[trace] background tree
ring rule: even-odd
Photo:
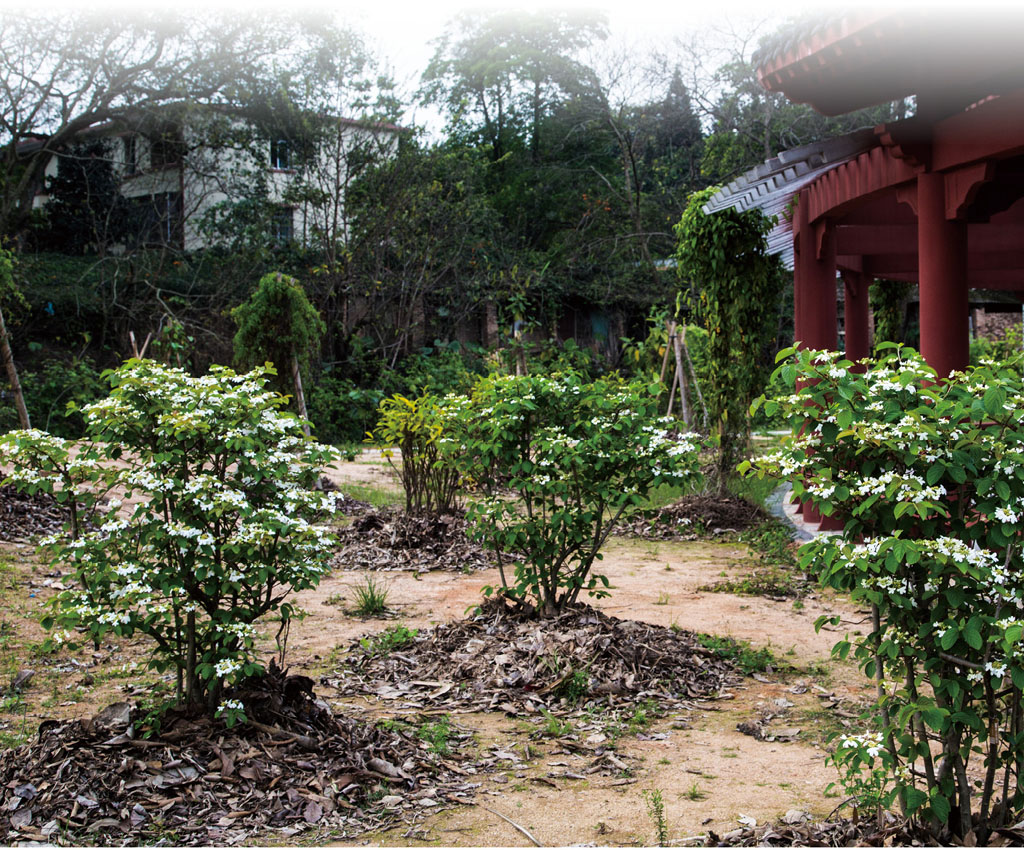
[[[321,16],[294,14],[275,16],[245,16],[227,12],[186,15],[175,12],[134,13],[72,10],[29,12],[19,9],[0,12],[0,73],[5,95],[0,101],[0,166],[5,177],[0,186],[0,233],[20,234],[32,209],[33,199],[44,183],[45,169],[53,154],[65,151],[84,131],[115,120],[130,125],[156,108],[205,106],[229,110],[272,102],[284,90],[290,100],[301,102],[335,74],[338,57],[351,55],[352,37]]]

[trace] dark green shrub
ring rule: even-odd
[[[307,403],[313,431],[321,442],[337,445],[359,443],[374,426],[378,415],[377,408],[385,393],[378,389],[358,387],[355,382],[332,370],[322,374],[310,391]]]
[[[67,438],[78,438],[84,433],[85,424],[79,408],[105,396],[110,390],[90,357],[54,358],[43,361],[35,368],[22,371],[20,378],[27,408],[33,425],[54,435]],[[13,403],[8,403],[11,394],[6,379],[2,385],[5,402],[0,408],[0,430],[5,431],[20,427]]]

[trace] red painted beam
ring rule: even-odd
[[[887,148],[879,146],[863,153],[854,159],[827,172],[809,185],[805,191],[809,198],[809,219],[812,223],[827,215],[838,217],[869,200],[882,196],[899,185],[910,184],[923,169],[893,156]]]

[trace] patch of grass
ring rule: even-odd
[[[770,495],[780,484],[779,480],[770,478],[744,477],[736,476],[727,480],[726,488],[732,495],[746,500],[756,505],[764,507]]]
[[[405,498],[403,492],[397,488],[385,488],[377,486],[345,482],[341,486],[342,491],[348,496],[360,501],[365,501],[377,508],[400,505],[404,505]]]
[[[353,597],[354,613],[364,616],[374,616],[385,613],[387,609],[387,601],[390,589],[386,583],[377,580],[372,576],[367,576],[362,584],[354,588]]]
[[[632,712],[626,719],[627,731],[632,734],[646,730],[660,713],[658,705],[654,700],[647,699],[633,708]]]
[[[771,564],[792,567],[796,567],[795,546],[791,531],[788,525],[776,519],[771,519],[743,532],[739,536],[739,541],[747,544],[751,549],[759,554],[764,562]]]
[[[661,592],[658,597],[654,604],[663,606],[670,604],[670,595],[666,592]]]
[[[762,568],[755,569],[753,573],[737,578],[700,586],[698,590],[706,592],[717,592],[753,596],[782,597],[798,597],[803,591],[803,582],[798,576],[786,569],[770,565]]]
[[[382,632],[372,636],[361,638],[359,642],[361,647],[370,655],[387,656],[393,651],[412,643],[418,634],[418,629],[411,629],[402,624],[397,624]]]
[[[322,604],[330,606],[335,606],[340,607],[344,605],[345,599],[344,595],[341,593],[334,593],[325,599]]]
[[[781,669],[791,669],[790,665],[778,660],[770,648],[755,648],[747,641],[698,632],[697,639],[702,646],[716,653],[719,657],[733,662],[746,675],[758,672],[771,672]]]
[[[14,692],[3,698],[0,702],[0,713],[5,713],[22,714],[26,706],[23,696],[20,692]]]
[[[421,740],[427,742],[431,751],[438,754],[447,754],[449,750],[449,739],[451,732],[450,717],[446,714],[440,716],[437,720],[424,722],[417,731],[417,737]]]
[[[564,737],[573,733],[573,726],[569,721],[561,720],[545,709],[540,709],[544,718],[543,730],[544,734],[553,737]]]

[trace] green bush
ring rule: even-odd
[[[382,372],[379,383],[384,395],[401,395],[412,397],[430,394],[441,397],[450,393],[468,394],[474,385],[487,372],[478,346],[469,346],[458,343],[443,344],[438,339],[433,346],[401,360],[395,370]]]
[[[0,458],[15,468],[7,481],[28,492],[48,492],[71,509],[70,539],[51,538],[53,561],[74,573],[73,588],[57,594],[43,626],[56,628],[54,642],[74,642],[81,635],[98,643],[110,633],[127,638],[139,633],[153,640],[151,668],[177,671],[177,701],[219,712],[230,723],[245,717],[237,700],[219,701],[224,686],[263,671],[254,651],[257,623],[266,614],[276,614],[286,629],[294,610],[286,598],[293,591],[315,586],[328,567],[332,537],[310,519],[333,506],[333,496],[311,489],[334,452],[305,438],[296,417],[281,412],[285,399],[265,388],[271,371],[263,367],[243,376],[220,366],[200,379],[150,361],[130,360],[111,376],[111,396],[84,409],[88,439],[76,445],[37,430],[12,432],[0,441]],[[133,500],[122,513],[120,500],[98,501],[113,489]],[[91,528],[81,521],[90,512],[95,519]]]
[[[1021,772],[1024,761],[1024,567],[1019,536],[1024,512],[1024,389],[1019,362],[976,367],[942,382],[915,351],[883,342],[879,359],[864,375],[850,371],[852,364],[833,352],[788,351],[780,373],[797,394],[766,404],[806,423],[802,433],[782,449],[740,465],[748,472],[791,480],[795,495],[846,521],[842,537],[822,536],[801,548],[801,565],[873,612],[866,635],[841,639],[832,652],[843,659],[851,652],[878,690],[872,729],[840,738],[831,757],[850,793],[862,807],[898,805],[932,834],[938,844],[986,844],[1000,827],[1017,821],[1024,806]]]
[[[470,399],[449,399],[455,420],[451,448],[457,468],[483,492],[469,503],[467,513],[478,537],[499,554],[503,592],[516,599],[531,597],[546,617],[577,601],[581,589],[595,596],[607,595],[608,580],[590,570],[614,525],[625,512],[645,503],[652,489],[663,484],[686,484],[697,475],[698,436],[692,434],[670,435],[658,413],[659,385],[608,378],[588,383],[572,372],[557,376],[491,377],[480,381]],[[515,584],[509,585],[501,558],[509,552],[523,557],[515,566]],[[505,486],[518,493],[519,501],[507,499]]]
[[[442,404],[433,396],[410,399],[397,395],[383,401],[380,406],[380,420],[369,438],[382,449],[382,454],[398,472],[406,497],[406,512],[411,513],[442,514],[453,511],[456,506],[460,476],[454,465],[456,457],[452,450],[444,451],[445,441],[449,439],[452,423],[450,407]],[[399,463],[394,462],[394,449],[400,452]]]
[[[26,405],[33,425],[57,436],[75,439],[85,434],[85,422],[81,411],[82,407],[104,396],[110,389],[89,357],[72,357],[68,359],[47,359],[34,368],[21,371],[19,375]],[[19,427],[18,417],[13,404],[0,405],[0,432]],[[4,395],[9,398],[9,385],[4,381]]]
[[[337,445],[349,445],[362,442],[367,432],[373,429],[378,416],[378,406],[384,395],[379,389],[358,387],[355,382],[332,371],[324,372],[311,389],[307,400],[309,417],[312,423],[312,431],[321,442]]]

